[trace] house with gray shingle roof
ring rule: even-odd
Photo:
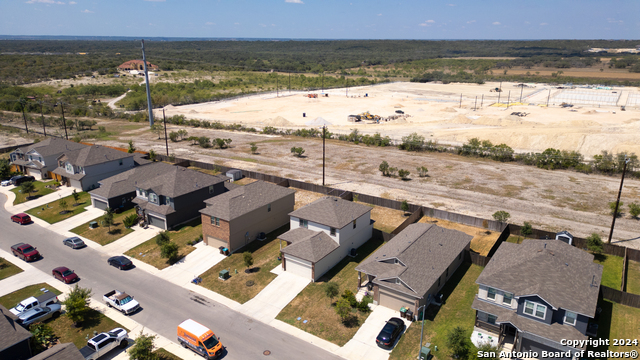
[[[280,240],[284,240],[288,245],[281,250],[283,257],[282,265],[284,270],[316,281],[324,274],[350,253],[352,249],[357,249],[372,237],[373,225],[370,217],[371,207],[334,197],[327,196],[319,199],[290,213],[290,230],[279,237]]]
[[[396,310],[404,307],[411,310],[415,313],[420,306],[427,305],[434,300],[436,295],[464,261],[464,253],[469,250],[472,236],[456,230],[446,229],[432,224],[416,223],[408,226],[355,268],[359,273],[360,286],[362,282],[362,273],[367,275],[367,280],[373,293],[374,303]]]
[[[65,152],[76,150],[88,147],[89,146],[54,137],[50,137],[42,141],[15,149],[10,155],[10,161],[14,168],[14,171],[19,171],[27,175],[33,176],[37,179],[52,178],[53,176],[51,172],[58,167],[57,158]]]
[[[594,256],[559,240],[534,240],[528,239],[519,244],[503,242],[476,281],[480,287],[471,307],[476,311],[475,327],[471,339],[477,346],[487,341],[495,346],[504,346],[514,351],[531,352],[575,352],[585,348],[565,346],[561,344],[562,340],[586,340],[589,320],[596,315],[599,292],[603,269],[602,265],[594,263]]]
[[[295,190],[262,181],[257,181],[243,186],[237,186],[229,191],[204,201],[207,206],[200,211],[202,219],[203,240],[210,246],[228,248],[232,253],[255,240],[260,232],[268,233],[273,231],[289,222],[289,213],[294,210],[295,198]]]
[[[67,185],[75,188],[79,191],[85,191],[99,187],[99,181],[122,172],[129,170],[135,166],[134,155],[121,151],[98,145],[94,145],[71,151],[66,151],[56,159],[58,166],[53,172],[61,177],[61,181]]]
[[[16,322],[18,318],[2,305],[0,305],[0,359],[25,360],[31,357],[30,341],[32,334]]]
[[[60,343],[44,351],[28,360],[86,360],[82,354],[76,346],[72,343]]]

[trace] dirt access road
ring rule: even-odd
[[[620,182],[620,176],[588,175],[570,171],[553,171],[515,164],[436,153],[411,153],[392,148],[369,147],[330,140],[326,142],[326,184],[337,188],[400,200],[406,199],[410,202],[489,219],[495,211],[504,210],[512,214],[511,222],[518,224],[528,221],[538,228],[554,231],[567,230],[576,236],[587,236],[594,232],[607,239],[611,222],[608,203],[615,200]],[[177,156],[297,179],[318,184],[322,184],[322,140],[188,128],[184,128],[192,135],[232,139],[231,149],[204,149],[184,141],[175,143],[169,142],[170,152]],[[640,181],[626,178],[622,195],[624,217],[617,219],[613,242],[640,249],[640,221],[628,218],[627,204],[640,201]],[[123,133],[120,141],[110,141],[104,143],[124,147],[130,138],[137,148],[146,151],[153,148],[156,153],[165,154],[165,141],[144,128]],[[392,166],[411,170],[410,180],[382,177],[377,167],[384,159]],[[417,166],[428,166],[430,176],[423,178],[417,177]],[[305,148],[303,158],[293,157],[290,150],[293,146]],[[250,142],[255,142],[258,147],[257,154],[250,154]],[[176,131],[181,127],[169,126],[168,131]]]

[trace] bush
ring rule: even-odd
[[[367,296],[363,297],[362,301],[358,302],[356,307],[358,310],[359,311],[363,313],[367,313],[371,311],[371,310],[368,305],[368,304],[373,302],[373,300],[370,296]]]
[[[337,296],[338,296],[339,292],[339,287],[337,283],[333,282],[326,282],[324,286],[324,291],[326,296],[330,298],[331,300]]]
[[[294,156],[301,157],[302,155],[305,151],[302,147],[292,147],[290,152],[294,154]]]
[[[525,221],[522,226],[520,231],[522,236],[525,237],[526,237],[532,234],[532,227],[530,223]]]
[[[419,177],[426,177],[428,172],[428,170],[426,166],[420,166],[422,167],[417,167],[416,170],[418,173]]]
[[[352,308],[356,307],[358,302],[357,301],[353,292],[347,289],[346,289],[342,295],[341,297],[344,299],[346,299]]]
[[[43,351],[49,348],[55,344],[57,339],[58,339],[53,330],[50,326],[42,323],[36,323],[29,326],[29,330],[33,336],[31,344],[34,351],[38,353]]]
[[[387,176],[395,177],[396,175],[396,173],[398,169],[395,167],[390,167],[388,170],[389,175]]]
[[[638,218],[638,217],[640,214],[640,204],[634,202],[628,205],[629,209],[629,214],[630,214],[632,218]]]
[[[243,259],[244,265],[248,268],[252,268],[250,267],[254,264],[254,260],[251,252],[247,251],[243,253]]]
[[[346,298],[342,298],[337,301],[335,308],[336,313],[337,313],[343,322],[347,320],[349,316],[351,311],[351,307],[349,302]]]
[[[134,153],[136,149],[133,144],[133,142],[131,139],[128,143],[128,151],[126,152],[130,153]]]
[[[173,131],[169,133],[169,139],[173,142],[177,142],[179,137],[179,134],[177,132]]]
[[[406,199],[402,201],[401,206],[401,210],[406,213],[407,212],[409,211],[409,205],[407,200]]]
[[[385,161],[383,161],[379,166],[379,171],[381,171],[383,176],[389,176],[389,164]]]
[[[402,169],[401,168],[398,172],[398,174],[401,178],[403,180],[407,180],[409,175],[410,175],[410,171]]]
[[[161,247],[161,257],[164,258],[168,259],[169,262],[173,264],[176,260],[177,262],[179,247],[176,243],[170,242],[165,242]]]
[[[499,222],[506,222],[511,216],[508,212],[504,211],[501,210],[496,212],[492,215],[494,219],[495,220]]]
[[[446,344],[451,350],[454,356],[459,359],[466,359],[469,352],[470,346],[470,341],[469,337],[466,332],[462,327],[458,326],[451,330],[447,333]]]
[[[256,154],[258,147],[255,142],[251,142],[253,143],[250,143],[250,150],[252,154]]]
[[[162,246],[170,241],[169,231],[162,231],[157,235],[155,240],[157,245],[160,246]]]
[[[412,151],[419,151],[423,149],[424,142],[425,140],[424,136],[416,134],[415,132],[407,136],[402,137],[402,142],[399,148],[403,150]]]
[[[155,335],[147,335],[143,334],[141,330],[132,347],[128,351],[130,360],[154,360],[159,359],[157,355],[153,353]]]
[[[126,228],[130,228],[136,225],[138,221],[138,215],[134,213],[124,218],[123,223]]]
[[[207,137],[203,136],[198,138],[198,143],[201,147],[206,148],[210,148],[211,146],[211,139]]]
[[[604,244],[599,235],[595,233],[593,233],[586,239],[587,241],[587,248],[592,252],[596,254],[598,254],[602,253],[604,246]]]
[[[610,210],[610,215],[614,215],[614,212],[616,212],[615,217],[620,217],[622,213],[622,208],[624,204],[621,200],[619,203],[619,205],[617,211],[616,210],[616,202],[614,201],[615,202],[610,202],[608,203]]]

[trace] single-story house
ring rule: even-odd
[[[129,60],[118,66],[118,69],[121,70],[125,71],[132,70],[144,70],[144,61],[142,60]],[[153,70],[157,70],[160,68],[156,65],[152,64],[151,63],[147,61],[147,67],[149,71]]]
[[[53,177],[52,171],[57,168],[58,164],[56,159],[65,152],[76,150],[88,147],[89,146],[54,137],[49,137],[42,141],[15,149],[9,156],[12,167],[12,171],[18,171],[30,176],[34,176],[37,179],[44,179]]]
[[[203,240],[210,246],[227,248],[232,252],[241,248],[254,240],[260,232],[268,233],[275,230],[289,222],[289,213],[293,211],[295,202],[295,190],[262,181],[257,181],[243,186],[239,186],[232,190],[209,199],[205,200],[206,207],[200,211],[202,219]]]
[[[17,317],[8,310],[4,306],[0,305],[0,359],[25,360],[31,358],[31,352],[30,341],[32,334],[16,322]]]
[[[371,207],[334,197],[327,196],[319,199],[290,213],[290,230],[279,237],[279,239],[287,242],[287,246],[282,249],[283,259],[282,265],[284,270],[316,281],[324,274],[350,253],[354,249],[358,248],[371,238],[373,230],[373,224],[370,218]]]
[[[432,224],[416,223],[408,226],[355,268],[359,273],[359,281],[361,286],[361,273],[367,274],[367,281],[373,284],[373,295],[374,303],[399,311],[402,307],[409,309],[415,313],[422,306],[430,303],[465,259],[465,252],[469,252],[472,236],[456,230],[446,229]]]

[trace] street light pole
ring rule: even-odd
[[[608,241],[609,245],[611,242],[613,233],[619,205],[623,183],[626,171],[627,165],[628,164],[630,160],[629,158],[625,158],[625,162],[624,163],[622,176],[619,190],[615,208],[613,215],[613,218],[609,236]]]
[[[323,165],[323,176],[322,185],[325,186],[325,145],[326,129],[326,125],[323,125]]]

